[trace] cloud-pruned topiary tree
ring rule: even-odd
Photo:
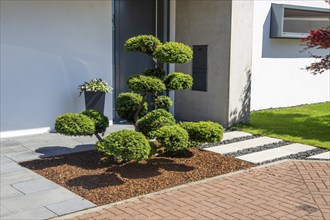
[[[163,65],[167,63],[178,64],[189,63],[193,57],[193,51],[189,46],[178,42],[169,42],[162,44],[157,37],[150,35],[138,35],[127,40],[124,45],[126,51],[133,52],[140,52],[152,57],[155,67],[146,69],[143,73],[131,76],[127,82],[128,86],[132,91],[130,98],[123,99],[123,93],[119,94],[116,104],[116,108],[118,115],[129,122],[134,124],[136,130],[139,131],[142,127],[145,128],[144,122],[149,120],[158,114],[152,112],[145,114],[146,105],[150,104],[154,104],[156,110],[161,109],[167,110],[172,104],[172,100],[163,94],[167,91],[174,90],[181,90],[188,89],[192,86],[193,82],[191,75],[183,73],[176,72],[166,75],[163,69]],[[153,121],[154,124],[169,125],[173,125],[173,119],[165,120],[161,117],[162,122]],[[143,133],[148,136],[149,132],[153,130],[143,130]],[[150,100],[148,100],[148,96],[152,96]],[[124,103],[135,103],[128,105]],[[134,93],[137,97],[132,97]]]

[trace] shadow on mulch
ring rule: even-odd
[[[20,163],[22,166],[26,167],[66,188],[98,205],[102,205],[161,190],[186,183],[195,181],[255,166],[253,164],[236,159],[211,152],[196,149],[192,148],[175,154],[163,154],[138,163],[132,162],[119,164],[114,161],[95,151],[89,151],[39,159]]]

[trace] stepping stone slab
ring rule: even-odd
[[[233,131],[231,132],[226,132],[224,133],[222,141],[236,138],[244,137],[248,136],[252,136],[252,134],[244,132],[238,131]]]
[[[330,160],[330,151],[328,152],[326,152],[319,154],[308,157],[308,158],[315,159],[326,159]]]
[[[260,163],[266,161],[271,160],[282,157],[292,155],[290,154],[295,154],[306,151],[315,149],[317,148],[307,145],[300,144],[294,143],[296,144],[292,144],[272,149],[262,151],[245,155],[237,157],[239,159],[254,163]]]
[[[265,137],[261,137],[257,138],[244,141],[237,142],[229,144],[221,145],[203,149],[210,151],[223,154],[235,152],[237,151],[260,146],[267,144],[269,144],[282,141],[283,140],[273,138]]]

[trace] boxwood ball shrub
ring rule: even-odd
[[[93,120],[89,117],[81,113],[76,114],[72,113],[66,113],[62,115],[61,115],[56,118],[55,125],[55,129],[58,133],[70,136],[92,136],[95,132],[95,124]]]
[[[164,126],[157,130],[155,133],[156,140],[168,151],[175,151],[182,150],[189,147],[189,136],[187,131],[181,127],[177,125],[173,125],[171,126]]]
[[[130,130],[123,130],[116,132],[112,133],[106,137],[105,137],[103,141],[96,142],[96,149],[100,152],[108,156],[113,157],[116,161],[121,162],[132,161],[130,160],[140,161],[148,158],[151,148],[149,142],[142,133]]]
[[[158,96],[153,99],[153,104],[158,108],[163,109],[167,109],[171,107],[173,103],[170,97],[166,96]]]
[[[162,44],[158,38],[152,35],[139,35],[128,39],[125,43],[124,46],[127,51],[143,52],[144,53],[151,55],[155,52],[156,48],[160,46]]]
[[[193,52],[191,48],[189,46],[182,43],[176,42],[168,42],[156,48],[154,55],[158,62],[163,63],[176,63],[181,64],[186,63],[191,61],[193,57]]]
[[[182,73],[180,72],[175,72],[166,76],[164,82],[166,86],[167,90],[184,90],[190,88],[193,84],[193,79],[191,75]]]
[[[214,122],[208,121],[201,121],[199,122],[184,122],[179,124],[182,128],[186,130],[189,134],[190,146],[197,146],[205,143],[209,143],[220,142],[222,139],[224,130],[222,126],[219,124]]]
[[[131,92],[127,92],[123,93],[120,93],[118,97],[117,98],[116,105],[116,109],[119,116],[124,119],[131,123],[135,123],[134,120],[134,114],[143,98],[140,94],[135,93]],[[140,117],[144,116],[147,113],[148,105],[145,101],[143,108],[139,115]]]
[[[104,134],[104,133],[109,126],[109,121],[108,117],[105,116],[97,111],[90,109],[87,110],[82,112],[82,114],[87,116],[93,120],[95,125],[95,131],[96,133],[100,133]]]
[[[129,88],[135,92],[141,92],[154,93],[152,94],[166,90],[166,88],[163,82],[159,78],[151,76],[139,75],[134,75],[129,78],[127,82]]]
[[[137,124],[136,129],[144,134],[145,136],[149,138],[153,138],[154,136],[154,132],[160,128],[166,125],[173,125],[175,124],[175,120],[173,116],[170,113],[163,109],[157,109],[148,113],[137,121]]]
[[[146,76],[151,76],[156,77],[162,80],[163,80],[165,75],[165,71],[158,67],[156,68],[148,68],[144,70],[143,74]]]

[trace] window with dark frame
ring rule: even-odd
[[[192,70],[193,82],[192,90],[199,91],[207,91],[207,51],[208,45],[193,45],[193,60],[192,64],[193,66]]]
[[[302,38],[307,36],[311,30],[319,29],[320,28],[329,26],[330,20],[330,10],[325,8],[318,8],[301,6],[280,4],[272,4],[270,35],[271,38]]]

